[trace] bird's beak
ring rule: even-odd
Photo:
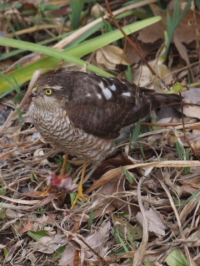
[[[37,88],[36,87],[34,88],[33,89],[29,97],[33,98],[34,97],[38,97]]]

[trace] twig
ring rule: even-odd
[[[185,122],[183,116],[183,102],[181,99],[181,107],[180,105],[181,109],[181,117],[183,128],[183,130],[184,138],[186,142],[190,148],[192,152],[198,159],[199,161],[200,159],[200,158],[191,145],[186,134]],[[180,99],[182,98],[181,93],[179,93]]]
[[[177,222],[180,234],[182,240],[186,240],[183,230],[181,222],[176,208],[174,204],[174,202],[172,198],[168,189],[164,183],[164,182],[158,179],[158,180],[165,191],[167,195],[170,202],[172,208],[174,212]],[[190,254],[188,248],[186,244],[184,243],[183,245],[185,252],[186,255],[189,263],[189,265],[193,266],[194,265],[192,261],[191,260]]]
[[[129,36],[127,36],[127,35],[119,24],[114,15],[110,7],[109,2],[108,0],[105,0],[107,8],[111,18],[112,18],[116,26],[121,32],[124,36],[125,38],[130,44],[137,53],[141,58],[142,60],[148,67],[152,73],[154,75],[158,78],[160,79],[156,73],[152,68],[144,57],[140,50],[139,49],[137,45],[136,46],[134,42],[133,42]]]
[[[146,247],[148,243],[149,234],[148,233],[148,224],[147,217],[146,217],[144,208],[141,195],[141,186],[144,180],[145,180],[145,176],[144,175],[139,181],[137,189],[138,201],[141,213],[142,213],[143,219],[143,236],[142,241],[139,248],[138,249],[135,253],[134,257],[134,261],[133,266],[138,266],[142,264],[142,261],[144,257],[146,249]]]
[[[79,239],[94,253],[100,260],[103,264],[104,263],[103,265],[109,266],[110,264],[96,252],[83,238],[83,237],[79,235]]]
[[[41,72],[41,70],[38,70],[34,72],[34,75],[33,75],[28,87],[27,91],[23,99],[19,105],[15,110],[16,111],[11,112],[4,124],[4,125],[0,127],[0,131],[2,131],[2,133],[7,126],[8,128],[11,122],[12,121],[18,116],[17,109],[18,107],[18,109],[22,109],[22,108],[25,104],[27,100],[29,97],[31,91],[35,82],[38,78]]]

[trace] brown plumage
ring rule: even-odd
[[[89,74],[82,72],[73,71],[71,72],[63,72],[52,75],[45,75],[39,78],[32,93],[33,100],[30,109],[30,113],[33,123],[44,139],[55,147],[58,151],[62,151],[78,157],[87,161],[102,161],[106,156],[114,151],[114,141],[120,134],[121,130],[127,126],[136,122],[150,113],[154,109],[167,105],[171,105],[180,103],[179,96],[162,94],[144,88],[140,88],[132,84],[125,80],[120,80],[116,78],[106,78],[93,74]]]

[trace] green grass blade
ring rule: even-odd
[[[70,15],[70,19],[71,23],[73,29],[77,29],[79,26],[80,21],[81,17],[81,12],[83,11],[84,5],[84,1],[82,0],[70,0],[70,4],[72,11]]]
[[[24,50],[28,50],[33,52],[37,52],[54,57],[58,59],[63,60],[68,62],[72,62],[83,67],[85,66],[86,62],[73,55],[70,53],[64,53],[56,50],[52,48],[28,42],[22,41],[6,38],[1,38],[0,40],[0,44],[4,46],[8,46],[16,48],[20,48]],[[94,71],[100,74],[99,72],[102,72],[102,75],[108,75],[108,73],[104,71],[103,71],[97,67],[90,65],[92,64],[87,63],[87,69],[90,70]]]
[[[66,50],[77,56],[81,56],[85,55],[102,47],[119,39],[124,37],[120,30],[114,30],[114,31],[104,34],[91,40],[86,41],[76,47]],[[157,16],[157,17],[152,18],[137,22],[123,27],[123,29],[127,35],[142,29],[161,20],[161,17]]]
[[[190,7],[192,0],[189,0],[180,14],[180,1],[178,0],[176,0],[175,5],[174,11],[172,16],[172,18],[168,12],[167,15],[167,27],[168,39],[169,40],[165,41],[166,45],[166,50],[163,56],[163,60],[166,60],[171,43],[174,35],[174,33],[176,29],[184,17]]]
[[[85,66],[86,62],[76,57],[81,57],[94,51],[106,45],[123,37],[122,33],[118,30],[116,30],[80,44],[74,48],[70,48],[63,52],[58,51],[51,48],[40,45],[35,44],[6,38],[0,38],[0,45],[9,46],[37,52],[52,56],[43,59],[20,69],[13,71],[6,76],[13,82],[13,75],[20,85],[29,80],[34,72],[35,70],[48,68],[57,67],[61,59],[69,62],[73,62],[81,66]],[[161,20],[161,16],[158,16],[128,25],[123,28],[126,34],[130,34],[157,22]],[[0,94],[12,88],[11,84],[7,82],[4,78],[0,78]],[[86,68],[103,76],[112,76],[111,74],[104,71],[90,64],[88,64]]]
[[[134,148],[136,146],[139,139],[139,136],[141,128],[141,120],[139,120],[135,126],[133,134],[130,141],[131,147]]]

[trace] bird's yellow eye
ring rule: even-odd
[[[46,95],[52,95],[53,94],[53,90],[51,89],[45,89],[45,91],[44,91]]]

